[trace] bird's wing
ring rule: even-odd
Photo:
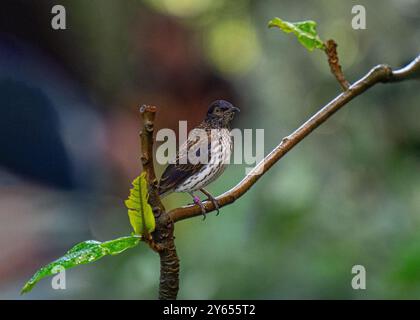
[[[203,150],[208,154],[204,155],[209,162],[210,159],[211,149],[210,133],[206,133],[207,139],[201,134],[194,135],[194,129],[190,134],[190,138],[181,145],[174,161],[167,166],[159,182],[159,194],[163,194],[174,189],[174,188],[199,171],[206,164],[201,161],[197,163],[191,163],[188,157],[188,152],[194,152],[197,158],[199,158],[202,150]]]

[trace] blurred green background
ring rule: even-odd
[[[320,37],[336,39],[344,72],[351,83],[377,64],[386,63],[399,68],[420,53],[420,0],[303,1],[209,0],[83,0],[60,1],[67,11],[67,30],[51,30],[51,9],[55,1],[2,1],[0,15],[0,217],[0,299],[16,299],[23,284],[37,268],[61,255],[74,244],[87,239],[108,240],[131,232],[123,201],[127,196],[131,181],[140,171],[138,133],[140,125],[137,106],[146,103],[159,105],[158,128],[176,128],[179,120],[187,120],[192,127],[202,119],[210,102],[219,98],[231,101],[243,110],[235,125],[240,128],[264,128],[266,153],[321,107],[341,92],[330,72],[323,52],[308,53],[292,36],[267,27],[267,21],[276,16],[289,21],[316,20]],[[213,213],[203,222],[200,217],[176,224],[176,241],[181,263],[180,299],[254,299],[331,298],[335,299],[420,298],[420,127],[418,117],[420,96],[419,81],[379,85],[353,101],[287,155],[240,200],[222,210],[217,218]],[[122,254],[66,271],[67,290],[52,290],[50,278],[44,280],[23,299],[154,299],[158,294],[159,258],[143,245]],[[244,165],[231,165],[222,177],[208,188],[217,195],[235,185],[244,176]],[[367,14],[367,30],[352,30],[351,10],[354,4],[364,4]],[[366,268],[367,290],[352,290],[352,266],[360,264]],[[172,195],[164,201],[170,209],[191,202],[188,195]]]

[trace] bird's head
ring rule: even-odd
[[[207,122],[218,127],[230,127],[230,125],[235,116],[236,113],[240,112],[240,109],[234,106],[230,103],[224,100],[217,100],[210,104],[207,114],[206,118],[206,122]]]

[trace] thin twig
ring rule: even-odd
[[[420,79],[420,55],[419,55],[412,61],[406,66],[398,70],[393,71],[392,76],[392,81],[396,81],[394,82],[410,79]]]
[[[322,108],[308,120],[290,135],[282,139],[281,143],[277,146],[247,175],[235,186],[218,197],[219,208],[230,204],[247,192],[258,180],[264,174],[280,159],[289,151],[337,111],[353,99],[367,90],[376,84],[380,82],[384,83],[401,81],[419,77],[420,65],[420,54],[409,64],[405,67],[394,71],[387,65],[379,65],[370,70],[367,74]],[[198,205],[191,205],[171,210],[169,213],[171,220],[175,222],[197,216],[202,214],[201,209]],[[203,203],[207,213],[216,209],[211,201],[207,201]]]

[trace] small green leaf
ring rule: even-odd
[[[316,48],[323,50],[325,49],[325,45],[318,35],[316,31],[316,27],[317,25],[315,21],[305,21],[293,23],[285,21],[279,18],[275,18],[269,21],[268,27],[276,27],[280,28],[283,32],[289,33],[293,32],[296,36],[301,44],[310,51],[312,51]]]
[[[24,286],[21,291],[21,294],[31,291],[38,281],[47,276],[53,275],[55,267],[59,266],[65,269],[68,269],[78,265],[90,263],[95,261],[107,255],[115,255],[135,246],[138,244],[141,238],[137,236],[127,236],[104,242],[101,242],[93,240],[84,241],[76,245],[72,248],[62,257],[54,261],[39,269]]]
[[[149,233],[154,231],[155,227],[155,220],[152,209],[148,202],[148,187],[146,177],[146,173],[144,172],[132,182],[133,188],[131,188],[129,198],[125,202],[125,204],[128,209],[128,213],[130,222],[134,230],[135,234],[139,235],[143,235],[145,232]]]

